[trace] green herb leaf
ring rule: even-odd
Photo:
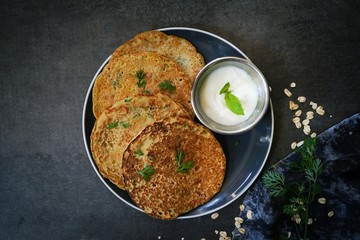
[[[143,91],[143,95],[144,94],[150,95],[151,93],[151,91],[146,89],[146,90]]]
[[[146,84],[147,83],[145,79],[146,75],[144,71],[145,70],[138,70],[135,75],[137,79],[137,83],[138,87],[143,88],[145,88]]]
[[[301,158],[292,162],[292,163],[288,165],[291,171],[298,171],[297,178],[285,185],[285,179],[283,174],[273,171],[266,171],[262,179],[264,184],[270,191],[270,196],[277,197],[285,197],[282,199],[283,205],[282,209],[284,214],[285,214],[296,220],[295,227],[298,234],[298,239],[310,239],[308,236],[308,222],[309,218],[312,214],[310,212],[310,205],[314,200],[316,195],[321,192],[321,188],[317,181],[323,170],[323,164],[320,159],[315,157],[316,138],[308,138],[304,140],[304,144],[296,150],[300,153]]]
[[[240,101],[236,96],[230,93],[227,93],[225,96],[225,101],[226,105],[229,109],[232,112],[237,115],[244,115],[244,110]]]
[[[138,171],[138,173],[142,176],[144,180],[149,181],[151,176],[155,173],[155,169],[150,165],[147,165],[142,171]]]
[[[194,161],[191,160],[187,162],[183,162],[183,160],[185,156],[184,152],[180,149],[178,149],[176,157],[176,159],[178,167],[177,172],[183,173],[187,173],[188,171],[189,170],[194,167]]]
[[[166,80],[158,84],[158,87],[164,90],[174,91],[176,90],[176,87],[173,85],[172,84],[169,80]]]
[[[114,128],[120,126],[121,126],[127,129],[131,127],[131,125],[125,122],[114,122],[109,124],[108,123],[107,128],[110,129]]]
[[[179,168],[184,157],[185,156],[183,151],[180,149],[178,149],[177,152],[176,159],[178,167]]]
[[[180,167],[178,168],[177,172],[183,173],[187,173],[188,171],[189,170],[194,167],[194,161],[191,160],[187,162],[182,162]]]
[[[226,94],[231,92],[229,92],[230,84],[228,81],[222,88],[223,89],[221,89],[219,94],[221,95],[222,94]]]
[[[230,84],[228,81],[222,88],[220,91],[220,95],[223,94],[225,94],[224,100],[227,107],[230,111],[237,115],[244,115],[244,110],[240,101],[235,95],[233,95],[229,89],[230,88]]]
[[[138,156],[143,156],[144,155],[142,151],[140,149],[136,149],[138,150],[134,151],[134,154]]]
[[[132,98],[127,98],[123,100],[125,101],[123,102],[129,103],[127,102],[131,102]]]
[[[111,123],[107,125],[107,128],[110,129],[117,127],[119,125],[118,122],[113,122],[115,123]]]
[[[134,114],[132,118],[135,119],[133,118],[137,118],[141,116],[141,114],[139,113],[135,113],[137,114]]]
[[[270,191],[270,196],[278,197],[282,197],[284,196],[286,192],[285,183],[285,179],[284,175],[274,171],[269,171],[265,173],[262,178],[264,184]]]
[[[137,71],[136,74],[137,79],[141,80],[145,78],[146,76],[145,72],[143,72],[145,71],[141,69]]]

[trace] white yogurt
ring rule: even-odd
[[[244,70],[235,66],[225,66],[217,69],[210,73],[204,81],[200,90],[200,101],[201,107],[207,116],[214,121],[220,124],[229,126],[241,123],[247,120],[252,114],[256,107],[258,99],[258,92],[256,83],[252,79],[250,75]],[[237,97],[240,101],[244,110],[244,115],[237,115],[230,111],[227,107],[224,100],[225,94],[220,94],[220,90],[228,81],[230,84],[230,92]]]

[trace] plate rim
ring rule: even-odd
[[[134,204],[132,204],[124,199],[120,196],[111,188],[103,177],[98,170],[91,155],[90,150],[87,143],[87,139],[85,127],[85,121],[86,111],[90,94],[92,91],[94,83],[97,77],[103,69],[110,59],[112,54],[110,54],[101,65],[96,72],[88,88],[84,102],[83,106],[82,117],[82,130],[83,140],[88,159],[90,162],[97,175],[110,192],[123,202],[129,206],[139,211],[144,213],[144,211]],[[195,218],[207,215],[213,213],[222,209],[231,204],[246,192],[257,179],[260,174],[266,163],[272,147],[274,132],[274,114],[272,102],[270,97],[268,112],[270,110],[271,118],[271,129],[269,143],[264,159],[260,167],[250,182],[238,193],[236,193],[237,196],[233,198],[225,204],[222,205],[209,211],[193,215],[181,215],[175,219],[188,219]],[[195,28],[187,27],[167,27],[163,28],[153,29],[155,30],[162,31],[179,30],[183,30],[193,32],[199,32],[204,34],[209,35],[220,40],[229,45],[238,52],[251,62],[244,52],[243,52],[237,47],[232,43],[216,34],[203,30]]]

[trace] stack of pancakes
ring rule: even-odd
[[[101,174],[121,189],[126,190],[134,202],[138,206],[151,216],[162,219],[173,219],[206,202],[220,190],[224,179],[226,162],[222,148],[210,131],[201,125],[192,121],[194,114],[190,101],[191,86],[196,75],[205,64],[202,55],[198,53],[193,45],[185,39],[163,33],[159,31],[148,31],[139,34],[119,47],[112,55],[109,61],[97,78],[93,90],[93,111],[96,121],[91,136],[91,149],[94,160]],[[189,166],[186,170],[179,171],[180,166]],[[149,174],[144,176],[144,170],[150,170]],[[180,151],[182,155],[180,161],[178,157]]]

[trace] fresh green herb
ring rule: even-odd
[[[143,95],[144,94],[150,95],[151,93],[151,91],[146,89],[143,91]]]
[[[235,95],[233,95],[229,89],[230,88],[230,84],[228,81],[222,88],[219,93],[220,95],[223,94],[225,95],[224,99],[227,107],[230,111],[237,115],[244,115],[244,110],[240,101]]]
[[[114,128],[118,126],[118,122],[113,122],[115,123],[111,123],[107,125],[107,128],[110,129]]]
[[[113,81],[112,84],[114,87],[114,88],[119,85],[119,79],[117,79]]]
[[[142,151],[139,149],[138,149],[134,151],[134,154],[138,156],[143,156],[144,155]]]
[[[320,193],[321,189],[317,181],[323,170],[323,164],[320,159],[316,158],[314,155],[316,144],[316,138],[307,138],[302,146],[298,150],[301,156],[300,160],[289,164],[289,168],[302,174],[300,179],[293,183],[286,184],[285,180],[285,176],[281,173],[274,171],[267,171],[262,178],[264,185],[270,190],[270,196],[281,198],[284,202],[282,210],[284,214],[290,216],[292,220],[296,222],[295,226],[297,233],[299,239],[307,239],[308,229],[308,221],[310,217],[310,205],[314,200],[316,195]]]
[[[228,81],[222,88],[220,91],[220,95],[223,94],[225,94],[229,92],[230,84]]]
[[[131,102],[132,99],[131,98],[128,98],[124,99],[124,103],[125,101],[126,103]]]
[[[171,92],[176,90],[176,87],[173,85],[172,84],[169,80],[166,80],[158,84],[158,87],[164,90],[169,90]]]
[[[182,162],[177,171],[178,172],[183,173],[187,173],[188,171],[189,170],[194,167],[194,162],[191,160],[187,162]]]
[[[155,173],[155,169],[150,165],[148,165],[142,170],[137,172],[143,177],[144,180],[149,181],[151,176]]]
[[[131,127],[130,124],[123,122],[122,122],[119,124],[123,127],[127,129]]]
[[[138,70],[135,75],[137,79],[137,83],[138,87],[143,88],[145,88],[146,84],[147,83],[145,79],[146,75],[144,71],[145,70]]]
[[[188,171],[189,170],[194,167],[194,161],[190,160],[191,161],[184,162],[183,160],[185,156],[184,152],[180,149],[178,149],[177,152],[176,159],[178,167],[177,172],[183,173],[187,173]]]
[[[270,192],[270,196],[275,197],[282,197],[285,195],[286,191],[285,183],[285,179],[284,175],[275,171],[269,171],[265,173],[263,177],[263,181],[266,187],[269,188]]]
[[[117,73],[117,77],[112,83],[112,84],[114,87],[115,89],[117,85],[118,86],[119,86],[121,78],[122,78],[122,73],[118,72],[120,73]]]
[[[119,126],[121,126],[127,129],[131,127],[130,124],[129,124],[125,122],[115,122],[108,124],[107,127],[109,129],[115,128]]]
[[[134,114],[132,118],[134,118],[132,119],[136,118],[140,117],[141,114],[139,113],[135,113],[137,114]]]

